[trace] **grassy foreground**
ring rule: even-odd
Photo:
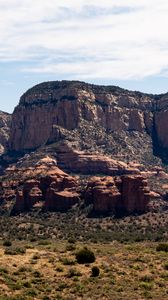
[[[34,242],[14,241],[10,245],[10,241],[4,241],[2,240],[0,244],[0,300],[15,299],[19,300],[34,299],[41,299],[45,300],[56,299],[72,300],[85,299],[102,299],[119,300],[162,299],[168,299],[168,252],[164,251],[157,251],[158,243],[154,242],[125,243],[120,243],[115,241],[108,244],[96,243],[76,243],[72,240],[66,241],[52,240],[43,240]],[[85,246],[86,246],[94,252],[96,259],[94,263],[88,264],[77,264],[75,253]],[[91,271],[93,266],[98,266],[100,274],[94,278]]]

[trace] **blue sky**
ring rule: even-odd
[[[68,79],[72,79],[101,84],[118,85],[125,88],[152,93],[163,93],[168,91],[168,1],[164,0],[116,0],[104,0],[99,3],[95,0],[5,0],[0,0],[0,110],[12,112],[23,92],[34,85],[43,81]]]

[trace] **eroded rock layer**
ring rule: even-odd
[[[85,207],[93,203],[93,212],[106,214],[113,213],[119,213],[119,211],[126,213],[141,212],[145,212],[150,198],[149,190],[147,187],[147,183],[143,176],[139,174],[117,176],[85,177],[84,181],[78,176],[73,176],[69,175],[60,169],[57,165],[57,161],[47,156],[37,162],[34,167],[19,168],[15,166],[8,168],[1,184],[0,201],[8,203],[12,200],[15,202],[11,213],[18,213],[31,210],[35,208],[41,209],[47,211],[66,211],[74,206],[84,202]]]

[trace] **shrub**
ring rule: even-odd
[[[8,274],[8,270],[6,268],[2,267],[0,267],[0,274]]]
[[[79,250],[76,254],[76,259],[79,264],[83,264],[92,263],[95,261],[95,256],[93,252],[93,251],[90,250],[86,247],[82,248],[84,249]]]
[[[76,246],[75,248],[75,245],[71,244],[68,244],[66,247],[67,252],[68,251],[71,251],[75,250]]]
[[[7,246],[8,247],[12,246],[12,242],[9,240],[7,240],[3,242],[3,246]]]
[[[61,261],[63,265],[75,265],[76,261],[75,263],[75,260],[65,257],[66,258],[61,258],[60,261]]]
[[[63,272],[64,271],[63,267],[59,266],[57,266],[56,269],[57,272]]]
[[[23,286],[26,288],[31,288],[31,283],[27,281],[23,283]]]
[[[71,237],[68,239],[68,243],[73,244],[76,242],[75,239],[76,238]]]
[[[156,248],[157,251],[161,251],[168,252],[168,244],[164,243],[160,243],[162,244],[158,244],[158,246]]]
[[[140,285],[140,287],[146,290],[151,290],[153,286],[153,284],[149,282],[141,282]]]
[[[28,290],[26,294],[28,295],[26,296],[29,296],[34,297],[38,295],[38,293],[34,288],[30,288],[32,289]]]
[[[41,273],[37,270],[36,269],[33,273],[34,277],[38,278],[41,277]]]
[[[40,254],[39,253],[35,253],[32,258],[33,260],[37,260],[40,259]]]
[[[70,278],[76,276],[81,276],[81,273],[77,270],[75,269],[77,268],[71,268],[68,270],[67,277]]]
[[[9,248],[5,249],[4,254],[9,255],[18,255],[25,254],[26,253],[26,249],[25,248],[17,247],[15,248]]]
[[[91,270],[92,274],[90,275],[93,277],[98,277],[100,273],[100,271],[99,267],[95,266],[93,266]]]

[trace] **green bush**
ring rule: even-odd
[[[158,244],[158,246],[156,248],[157,251],[161,251],[168,252],[168,244],[164,243],[160,243],[162,244]]]
[[[100,273],[100,270],[97,266],[93,266],[91,270],[92,274],[90,275],[93,277],[98,277]]]
[[[12,242],[10,240],[6,240],[3,242],[3,246],[9,247],[12,246]]]
[[[4,254],[9,255],[18,255],[25,254],[26,253],[26,249],[25,248],[17,247],[16,248],[12,247],[14,248],[9,248],[5,249]]]
[[[71,237],[68,239],[68,243],[73,244],[76,242],[75,239],[76,238]]]
[[[75,263],[75,260],[65,257],[63,258],[61,258],[60,261],[61,261],[63,265],[75,265],[76,261]]]
[[[70,278],[76,276],[81,276],[81,273],[75,268],[71,268],[68,270],[67,277]]]
[[[83,264],[92,263],[95,261],[95,256],[93,252],[93,251],[90,250],[86,247],[82,248],[84,249],[79,250],[76,254],[76,259],[79,264]]]
[[[77,247],[73,244],[69,244],[66,246],[66,250],[69,251],[74,251],[76,248]]]

